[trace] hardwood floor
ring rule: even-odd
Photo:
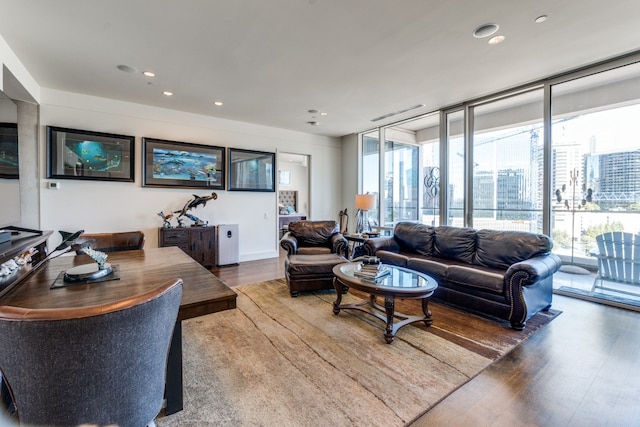
[[[227,286],[232,287],[240,285],[275,279],[284,277],[284,267],[285,253],[281,251],[280,257],[246,262],[235,265],[211,268],[210,271],[224,282]]]
[[[558,295],[554,295],[553,308],[564,311],[548,325],[449,396],[413,423],[412,427],[435,426],[617,426],[637,426],[640,418],[640,313]],[[219,277],[231,287],[284,276],[284,257],[248,262],[212,270]]]

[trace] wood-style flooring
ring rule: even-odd
[[[548,325],[445,399],[413,423],[412,427],[441,426],[510,426],[640,426],[640,313],[558,295],[554,295],[553,308],[564,311]],[[284,257],[249,262],[210,270],[231,287],[275,278],[284,277]]]

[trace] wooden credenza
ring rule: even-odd
[[[159,236],[158,241],[159,247],[177,246],[199,263],[206,267],[214,267],[216,258],[215,253],[217,247],[216,242],[216,226],[205,226],[203,227],[162,228],[159,228]]]
[[[32,258],[32,263],[22,267],[8,276],[0,277],[0,296],[6,293],[13,287],[17,285],[32,273],[34,268],[46,258],[47,254],[47,240],[51,235],[52,231],[45,231],[40,234],[33,236],[22,237],[18,236],[13,237],[11,241],[6,243],[0,244],[0,265],[25,251],[31,248],[35,248],[37,252]]]

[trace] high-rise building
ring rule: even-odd
[[[585,180],[586,188],[593,190],[592,200],[602,208],[610,209],[615,208],[623,208],[631,204],[640,202],[640,150],[634,150],[609,153],[587,155],[585,159]]]
[[[503,169],[498,171],[497,184],[497,199],[498,219],[521,220],[526,220],[530,218],[531,201],[527,199],[527,177],[523,168],[517,169]]]
[[[495,218],[496,202],[496,197],[495,193],[496,189],[494,175],[492,171],[479,171],[474,172],[473,189],[473,214],[474,218]]]

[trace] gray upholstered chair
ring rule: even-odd
[[[78,254],[82,253],[80,247],[85,244],[93,249],[105,252],[110,252],[130,250],[143,249],[145,242],[145,234],[141,231],[130,231],[126,232],[102,233],[82,233],[75,242],[74,248]]]
[[[182,296],[182,279],[174,279],[145,294],[107,304],[80,308],[32,309],[4,306],[0,306],[0,369],[10,391],[20,424],[70,426],[86,423],[90,424],[140,427],[151,424],[161,409],[164,395],[167,355]]]

